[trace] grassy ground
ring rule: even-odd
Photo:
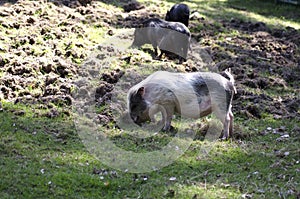
[[[261,118],[247,117],[240,112],[236,112],[235,129],[241,135],[235,139],[221,142],[198,139],[193,139],[188,149],[177,159],[169,165],[156,171],[140,173],[131,173],[125,170],[118,170],[108,166],[89,153],[77,133],[71,106],[53,104],[50,113],[57,116],[49,117],[49,108],[40,108],[38,104],[34,105],[15,104],[4,98],[1,105],[0,120],[0,179],[0,198],[300,198],[300,182],[299,119],[274,119],[273,114],[263,112]],[[235,0],[221,1],[208,1],[192,0],[187,2],[193,10],[198,10],[205,18],[213,23],[215,28],[221,26],[221,20],[235,18],[254,21],[261,21],[265,23],[271,28],[282,28],[288,26],[300,29],[299,7],[284,4],[275,6],[273,1],[260,1],[256,0],[242,1]],[[108,137],[118,146],[124,149],[141,152],[154,151],[167,145],[174,136],[164,133],[155,135],[151,138],[139,139],[132,136],[123,135],[119,130],[103,127]],[[92,45],[102,38],[107,30],[120,27],[113,25],[108,27],[80,22],[79,26],[88,31],[88,37],[81,37],[82,43],[87,46]],[[267,94],[275,98],[281,95],[291,95],[298,98],[297,91],[293,91],[294,87],[288,85],[288,92],[282,93],[279,87],[272,87],[267,90],[249,89],[254,92]],[[122,3],[115,1],[110,4],[100,3],[108,10],[120,10]],[[157,11],[164,13],[175,1],[158,1],[161,6]],[[235,31],[224,31],[219,38],[236,37],[240,34]],[[67,58],[70,62],[76,65],[84,60],[85,56],[81,58]],[[67,36],[66,40],[78,40],[75,32]],[[139,1],[150,7],[155,3],[151,1]],[[64,54],[67,48],[61,42],[61,50]],[[43,42],[37,42],[37,52],[41,47]],[[1,30],[7,31],[7,27],[1,26]],[[3,31],[0,36],[8,37]],[[44,50],[48,52],[50,47],[46,46]],[[130,64],[124,64],[124,68],[128,68]],[[202,149],[210,149],[207,154]],[[7,54],[1,50],[1,56]],[[245,107],[250,101],[245,100]],[[204,28],[199,24],[199,29]],[[5,74],[0,72],[0,77]]]
[[[1,114],[1,168],[2,174],[0,186],[3,198],[13,198],[17,197],[30,198],[66,197],[71,198],[165,198],[258,198],[264,197],[287,198],[295,198],[295,191],[299,191],[299,147],[299,135],[295,135],[292,130],[295,126],[296,121],[290,120],[277,121],[267,120],[262,121],[238,119],[237,124],[243,127],[243,131],[250,134],[249,138],[240,141],[214,142],[195,140],[184,154],[170,165],[157,171],[146,173],[133,174],[112,169],[104,165],[87,151],[76,134],[72,120],[61,117],[54,119],[32,117],[32,111],[26,110],[21,118],[16,110],[27,108],[4,105],[4,110]],[[280,140],[280,135],[275,133],[271,130],[267,131],[266,127],[277,128],[284,125],[291,137]],[[212,150],[206,155],[201,152],[201,148],[209,145]],[[132,143],[130,148],[141,147]],[[267,132],[262,136],[255,132]],[[162,142],[161,137],[154,138]],[[147,143],[151,147],[151,143]]]

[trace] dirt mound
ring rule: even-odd
[[[127,12],[133,11],[135,10],[139,10],[144,8],[146,7],[140,4],[141,3],[134,1],[132,1],[128,3],[123,6],[124,11]]]

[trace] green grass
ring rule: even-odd
[[[254,198],[267,197],[282,197],[293,198],[289,191],[299,191],[299,177],[298,173],[299,163],[299,135],[293,129],[298,121],[288,120],[278,121],[268,117],[263,120],[250,120],[237,119],[237,125],[242,126],[243,133],[249,133],[250,137],[241,141],[214,142],[194,140],[189,148],[183,155],[168,166],[154,172],[133,174],[111,168],[103,164],[87,151],[76,133],[72,120],[61,117],[53,119],[35,117],[31,110],[25,107],[13,106],[4,103],[4,112],[0,112],[1,124],[1,157],[0,161],[1,173],[0,193],[5,198],[15,197],[30,198],[50,197],[91,198],[121,198],[125,196],[132,198],[163,198],[167,197],[182,198],[202,197],[207,198],[240,198],[244,194],[251,194]],[[157,135],[149,142],[143,141],[138,143],[122,134],[114,138],[122,148],[144,152],[154,150],[156,140],[161,143],[173,138],[166,134]],[[266,131],[267,127],[275,129],[285,125],[286,131],[290,134],[290,138],[282,141],[276,141],[281,135],[269,132],[261,137],[260,132]],[[25,114],[19,117],[15,110],[24,110]],[[201,153],[202,149],[211,149],[207,155]],[[104,171],[97,174],[94,173],[94,169]],[[290,152],[286,157],[285,152]]]

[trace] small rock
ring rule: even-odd
[[[169,181],[170,180],[171,181],[175,181],[176,179],[176,177],[170,177]]]
[[[197,12],[193,12],[190,16],[190,20],[205,20],[204,16],[202,16],[199,12],[195,11]]]
[[[242,198],[247,199],[251,199],[253,196],[252,195],[247,193],[248,194],[242,194]]]
[[[252,175],[255,175],[260,174],[258,173],[260,172],[256,171],[252,173],[254,174]]]
[[[282,138],[289,138],[290,137],[289,134],[285,134],[280,137]]]

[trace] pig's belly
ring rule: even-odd
[[[211,103],[210,99],[202,99],[200,103],[200,101],[188,101],[180,103],[180,105],[176,107],[176,112],[185,117],[197,119],[198,118],[203,117],[210,114],[212,111]]]

